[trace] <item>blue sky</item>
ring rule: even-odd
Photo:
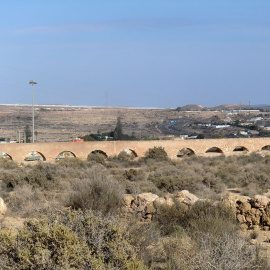
[[[165,107],[175,107],[187,104],[197,104],[208,106],[231,103],[254,104],[270,104],[270,1],[262,0],[182,0],[56,0],[52,1],[14,0],[6,1],[0,0],[0,75],[1,103],[20,104],[31,104],[31,88],[28,82],[35,79],[38,83],[35,87],[35,104],[56,104],[102,106],[106,105],[106,92],[108,106]]]

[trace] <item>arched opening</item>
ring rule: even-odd
[[[248,149],[246,147],[242,146],[239,146],[235,147],[233,151],[236,152],[248,152]]]
[[[266,151],[270,151],[270,145],[267,145],[261,148],[263,149],[260,150]]]
[[[12,157],[8,154],[4,152],[0,152],[0,158],[2,158],[12,160]]]
[[[91,154],[101,154],[105,156],[107,158],[108,157],[106,153],[104,151],[100,150],[95,150],[90,153]]]
[[[60,153],[59,153],[56,158],[56,161],[68,158],[76,158],[76,156],[73,152],[69,151],[64,151]]]
[[[118,155],[118,158],[123,159],[133,159],[139,156],[137,154],[133,149],[126,149],[122,150]]]
[[[216,147],[212,147],[210,148],[205,152],[208,153],[214,153],[223,154],[223,152],[220,148]]]
[[[189,157],[193,155],[195,155],[195,153],[192,149],[188,148],[184,148],[180,150],[179,151],[177,155],[177,157],[181,158],[184,157]]]
[[[27,161],[44,161],[46,160],[45,156],[41,153],[37,151],[32,151],[30,152],[29,152],[27,156],[26,156],[24,160]]]

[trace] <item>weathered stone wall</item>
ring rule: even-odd
[[[187,211],[189,207],[199,200],[197,197],[186,190],[183,190],[179,192],[174,194],[168,194],[162,198],[157,195],[152,193],[144,193],[136,195],[126,194],[124,197],[124,206],[122,209],[122,213],[127,215],[136,213],[141,220],[142,221],[151,221],[153,216],[157,210],[161,206],[167,206],[171,207],[172,205],[176,203],[180,206],[183,211]]]
[[[245,230],[261,230],[270,231],[270,200],[268,197],[261,195],[257,195],[253,197],[243,196],[235,194],[227,194],[222,201],[224,205],[231,208],[235,215],[235,219],[239,222],[242,229]],[[183,190],[174,194],[167,194],[166,196],[162,197],[152,193],[145,193],[134,195],[126,194],[124,197],[124,205],[122,212],[127,215],[136,213],[141,220],[142,221],[151,221],[160,206],[173,206],[176,202],[182,211],[186,211],[196,202],[201,200],[187,190]],[[213,201],[213,205],[217,204]]]
[[[261,195],[257,195],[253,197],[234,195],[229,195],[223,200],[226,205],[231,207],[235,212],[235,216],[241,225],[241,229],[245,230],[249,229],[256,230],[262,229],[268,231],[270,230],[270,200],[268,197]]]

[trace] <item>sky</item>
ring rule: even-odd
[[[48,0],[44,1],[24,0],[0,0],[0,83],[1,95],[0,104],[32,104],[32,94],[30,80],[34,80],[38,83],[34,86],[34,104],[57,104],[87,106],[120,106],[172,108],[189,104],[199,104],[203,106],[213,106],[224,104],[270,104],[270,0],[108,0]]]

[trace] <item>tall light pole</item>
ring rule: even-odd
[[[28,84],[32,84],[32,143],[34,143],[34,84],[36,84],[38,83],[32,80],[28,82],[30,83]]]

